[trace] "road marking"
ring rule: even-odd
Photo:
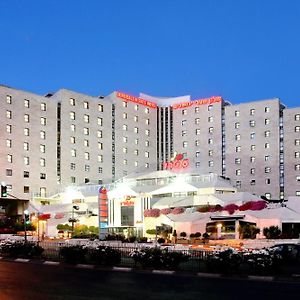
[[[216,278],[221,277],[221,274],[207,273],[197,273],[197,276],[200,277],[205,277]]]
[[[56,265],[61,264],[59,262],[51,261],[44,261],[44,264],[49,265]]]
[[[81,264],[77,264],[76,266],[77,268],[92,269],[94,268],[94,265]]]
[[[120,267],[113,267],[113,270],[117,271],[130,272],[132,271],[132,268]]]
[[[248,279],[251,280],[268,281],[273,281],[274,279],[274,277],[270,276],[255,276],[252,275],[248,276]]]
[[[152,273],[157,274],[174,274],[175,272],[176,271],[164,270],[153,270]]]
[[[300,277],[300,274],[292,274],[292,277]]]
[[[16,259],[15,260],[15,261],[20,262],[28,262],[31,260],[29,259],[18,258]]]

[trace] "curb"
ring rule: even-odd
[[[22,263],[31,263],[43,265],[54,266],[62,266],[75,268],[79,269],[102,270],[118,272],[142,273],[146,273],[160,275],[175,276],[187,276],[203,278],[212,279],[222,279],[241,280],[245,280],[267,282],[293,282],[300,285],[300,274],[292,274],[289,276],[284,277],[270,276],[245,275],[241,276],[224,274],[216,273],[194,272],[188,272],[165,270],[144,270],[136,269],[128,267],[119,267],[115,266],[107,268],[95,265],[83,264],[79,264],[73,265],[60,262],[52,261],[45,261],[26,259],[21,258],[13,259],[8,259],[0,256],[0,260],[4,261]]]

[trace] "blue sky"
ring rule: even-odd
[[[171,96],[190,95],[195,99],[218,95],[234,103],[278,97],[289,107],[300,106],[300,1],[294,0],[170,0],[42,0],[0,0],[1,60],[0,69],[0,83],[39,94],[43,94],[65,88],[92,95],[107,95],[116,89],[136,96],[141,92],[156,96]]]

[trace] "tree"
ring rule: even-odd
[[[281,235],[281,231],[278,226],[269,226],[271,227],[267,227],[263,229],[263,233],[266,238],[269,239],[276,239],[280,237]]]
[[[245,239],[255,239],[257,234],[260,233],[260,229],[254,225],[250,224],[246,224],[241,226],[240,225],[239,230],[240,238]]]

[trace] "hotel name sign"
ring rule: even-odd
[[[189,167],[189,159],[184,159],[183,154],[176,154],[175,158],[168,162],[163,162],[163,169],[168,170],[178,170],[185,169]]]

